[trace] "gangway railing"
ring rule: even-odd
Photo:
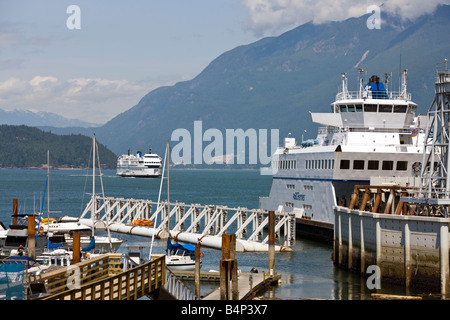
[[[196,244],[201,241],[202,246],[221,249],[221,241],[223,233],[235,233],[237,239],[236,252],[257,251],[268,252],[268,238],[265,234],[269,220],[267,211],[260,209],[248,209],[244,207],[232,208],[226,206],[193,204],[187,205],[181,202],[171,203],[164,201],[159,204],[150,200],[130,199],[97,196],[90,200],[79,219],[81,223],[92,227],[104,229],[108,227],[110,231],[115,232],[160,238],[164,239],[170,236],[176,240]],[[280,241],[284,240],[281,244],[274,247],[276,251],[290,251],[295,242],[295,213],[284,212],[281,207],[275,214],[275,238]],[[95,211],[92,218],[92,208],[95,200]],[[147,225],[141,225],[137,222],[147,221]],[[167,230],[170,224],[171,229]]]
[[[86,260],[79,263],[40,275],[39,280],[45,284],[46,290],[49,295],[42,300],[136,300],[144,296],[150,295],[165,285],[166,277],[166,270],[165,255],[153,255],[150,261],[124,271],[121,266],[121,254],[106,254],[99,257]],[[30,282],[35,281],[30,278]]]
[[[196,300],[198,299],[193,291],[180,280],[170,269],[166,269],[166,281],[164,287],[176,300]]]

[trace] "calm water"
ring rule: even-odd
[[[373,291],[366,289],[365,280],[360,277],[335,268],[332,262],[332,246],[325,244],[297,238],[293,253],[276,253],[276,271],[282,274],[282,284],[265,293],[265,297],[274,297],[282,299],[299,299],[303,298],[347,300],[359,299],[368,299]],[[257,208],[259,204],[259,196],[268,196],[271,184],[271,177],[259,175],[259,171],[241,170],[170,170],[170,202],[178,201],[188,203],[226,205],[230,207],[238,207]],[[6,226],[10,225],[13,199],[17,197],[19,205],[19,213],[27,213],[40,210],[47,174],[47,170],[21,170],[9,169],[0,171],[0,220]],[[81,215],[92,190],[92,178],[87,170],[50,170],[50,206],[51,216],[55,218],[65,215],[77,217]],[[116,177],[114,171],[103,171],[103,183],[106,196],[153,200],[157,202],[160,183],[160,179],[137,179]],[[268,259],[267,253],[242,253],[237,255],[238,267],[245,273],[254,267],[267,271]],[[204,254],[202,270],[219,269],[218,263],[221,257],[221,251],[203,247]],[[115,237],[124,238],[128,241],[119,250],[125,252],[127,243],[151,241],[147,238],[114,233]],[[377,293],[405,294],[403,288],[383,286]],[[156,253],[164,253],[165,241],[157,241],[153,250]],[[202,285],[202,294],[210,290],[215,284]],[[164,184],[161,199],[167,199],[167,188]],[[96,192],[101,191],[99,179],[96,184]],[[47,212],[47,204],[45,200],[44,212]]]

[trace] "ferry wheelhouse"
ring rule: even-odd
[[[343,205],[348,204],[355,185],[384,184],[414,185],[419,183],[421,166],[423,159],[423,142],[426,125],[425,116],[416,116],[417,104],[411,101],[411,96],[407,91],[407,73],[405,69],[402,79],[402,90],[398,92],[391,92],[387,90],[388,77],[383,84],[377,76],[372,76],[366,85],[360,76],[360,90],[351,92],[347,90],[347,78],[343,73],[341,89],[331,107],[331,113],[310,113],[312,121],[320,125],[316,139],[298,142],[292,137],[285,138],[284,145],[276,150],[272,160],[273,181],[269,196],[260,198],[260,208],[267,210],[279,210],[296,213],[297,234],[328,240],[332,240],[334,219],[333,205]]]

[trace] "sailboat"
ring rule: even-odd
[[[92,183],[92,203],[93,203],[91,211],[92,227],[92,234],[88,246],[82,249],[83,252],[93,251],[95,248],[98,253],[109,252],[116,252],[119,247],[126,240],[111,237],[109,228],[108,227],[109,222],[106,227],[108,235],[107,237],[95,235],[94,223],[96,212],[95,189],[95,179],[96,175],[95,172],[96,150],[97,146],[95,133],[93,139],[93,165],[92,174],[93,178]],[[102,177],[99,160],[98,159],[99,164],[100,178],[103,198],[104,197],[104,193]],[[87,240],[82,238],[80,240],[82,247],[84,243],[83,240]],[[100,251],[96,249],[100,249]]]
[[[183,271],[193,271],[195,268],[195,246],[191,244],[180,244],[178,243],[172,244],[170,238],[170,217],[168,223],[169,236],[167,241],[166,256],[166,267],[172,270]],[[170,146],[168,141],[167,143],[167,200],[170,204]],[[200,265],[201,267],[201,260]]]
[[[116,252],[121,245],[126,240],[111,237],[108,228],[108,236],[103,236],[95,235],[94,227],[91,228],[87,226],[83,225],[78,222],[78,218],[68,217],[63,217],[58,220],[43,226],[44,232],[51,232],[54,236],[61,235],[65,238],[64,240],[69,246],[73,246],[73,240],[72,236],[73,232],[80,232],[80,244],[83,252],[99,253],[112,252]],[[93,165],[92,174],[93,178],[92,185],[92,199],[95,200],[95,181],[96,175],[95,171],[96,167],[95,163],[96,159],[96,138],[94,134],[93,141]],[[93,201],[94,204],[91,213],[92,220],[95,216],[96,206],[96,201]],[[103,188],[103,183],[101,183],[103,196],[104,195]],[[48,217],[46,221],[51,221]]]

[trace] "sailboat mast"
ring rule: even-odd
[[[167,145],[168,156],[167,159],[167,186],[168,190],[167,193],[167,197],[169,205],[169,209],[170,207],[170,177],[169,179],[170,171],[170,144],[168,140]]]
[[[92,175],[93,173],[92,188],[92,205],[91,209],[92,229],[92,236],[94,236],[94,222],[96,205],[95,196],[95,163],[96,155],[95,157],[96,147],[96,138],[94,133],[93,140],[93,168]]]
[[[49,218],[50,206],[50,184],[49,165],[50,167],[49,160],[49,149],[47,152],[47,176],[48,182],[47,199],[47,211],[48,217],[46,218]]]

